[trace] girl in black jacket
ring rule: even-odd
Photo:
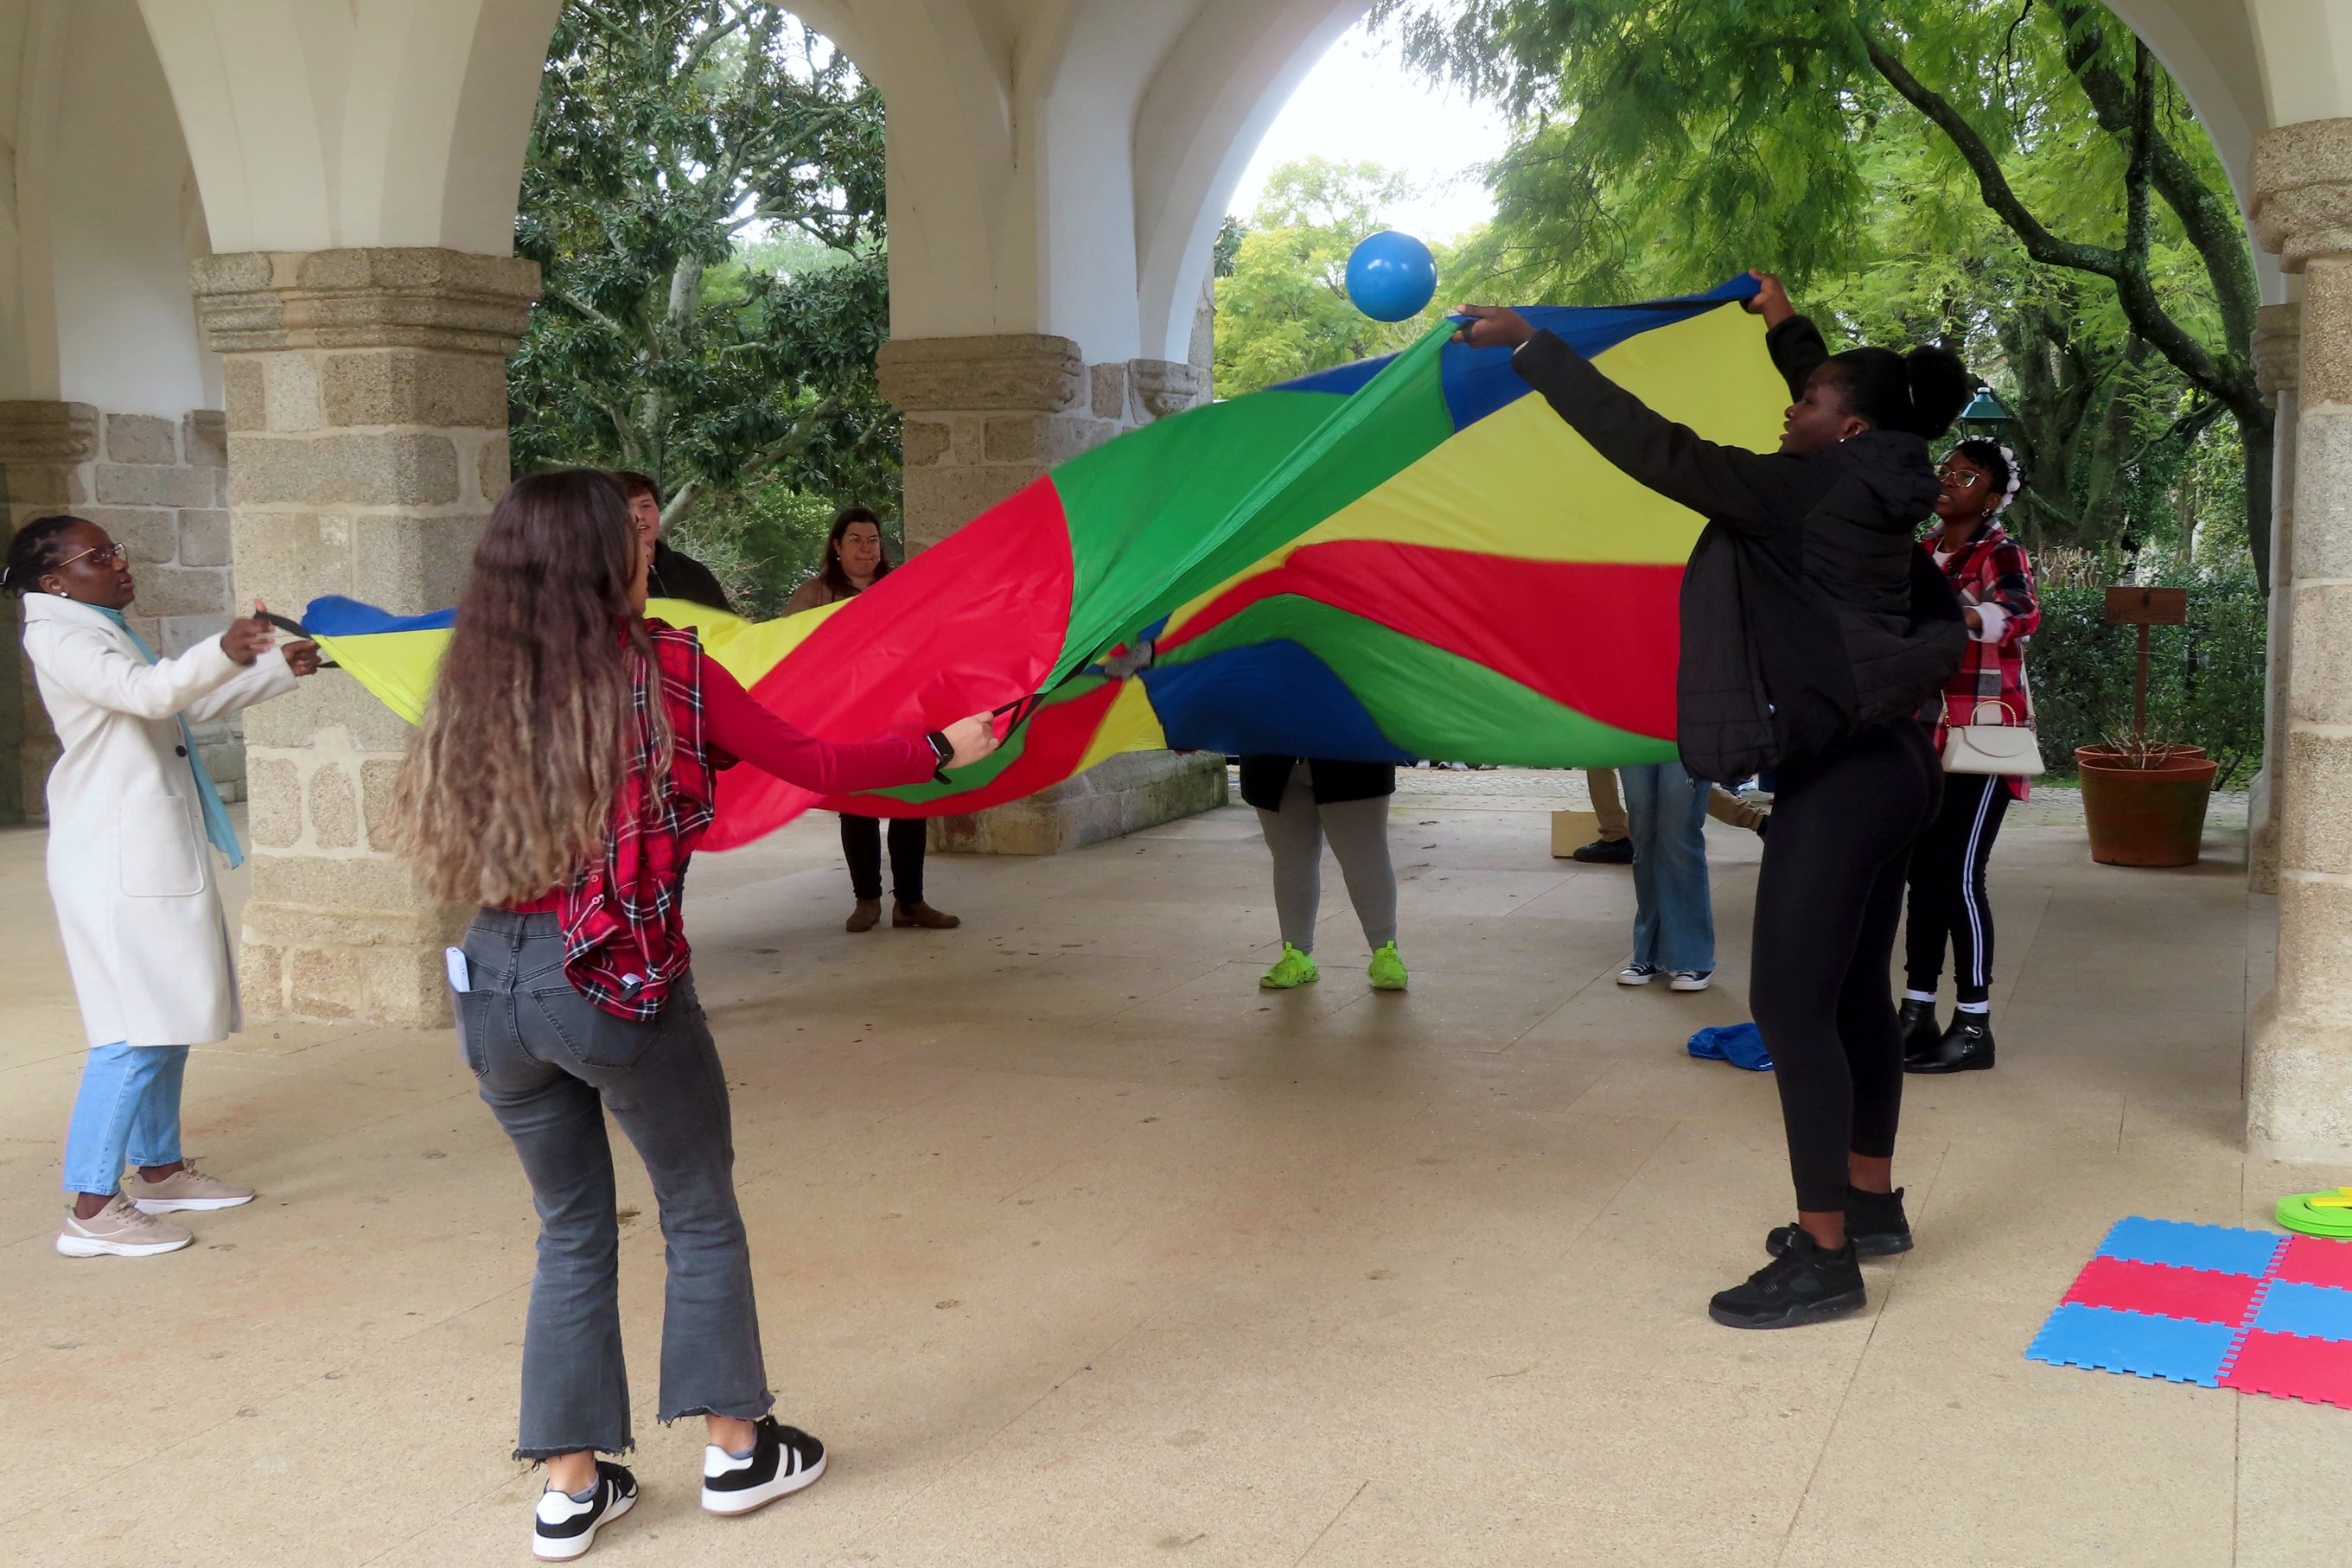
[[[1859,349],[1832,357],[1773,279],[1759,273],[1769,347],[1794,395],[1779,453],[1768,456],[1713,444],[1648,409],[1549,331],[1538,332],[1509,309],[1465,306],[1461,342],[1513,348],[1513,367],[1601,454],[1633,478],[1707,518],[1682,584],[1677,741],[1688,772],[1727,784],[1763,768],[1777,770],[1777,797],[1756,895],[1749,1003],[1777,1071],[1800,1218],[1767,1238],[1776,1261],[1710,1302],[1715,1321],[1740,1328],[1790,1328],[1861,1308],[1866,1299],[1857,1257],[1907,1250],[1911,1235],[1890,1175],[1904,1072],[1888,973],[1912,840],[1933,816],[1941,793],[1940,765],[1912,713],[1958,668],[1966,634],[1951,591],[1913,542],[1939,489],[1926,444],[1948,429],[1973,390],[1963,365],[1944,351]]]

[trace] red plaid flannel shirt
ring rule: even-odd
[[[566,943],[565,974],[577,992],[615,1016],[644,1022],[658,1018],[674,982],[691,963],[681,917],[682,879],[690,854],[712,820],[718,768],[705,745],[700,649],[697,635],[650,618],[646,623],[658,667],[658,691],[642,676],[635,692],[635,739],[628,770],[615,800],[611,837],[602,862],[589,865],[560,896],[558,911]],[[651,704],[664,702],[675,740],[666,789],[649,799],[656,741]]]
[[[2027,552],[1995,522],[1989,521],[1942,564],[1948,582],[1966,606],[1995,605],[2007,616],[1996,640],[1979,641],[1972,632],[1959,668],[1940,696],[1930,700],[1918,714],[1921,721],[1933,726],[1935,743],[1940,754],[1950,723],[2032,726],[2032,711],[2023,667],[2027,643],[2040,626],[2041,614]],[[2027,783],[2021,776],[2005,779],[2017,798],[2026,798]],[[1941,542],[1940,529],[1922,541],[1922,547],[1932,554]]]

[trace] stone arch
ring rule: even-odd
[[[520,172],[546,47],[562,0],[362,0],[355,5],[310,0],[141,0],[196,171],[213,243],[223,251],[311,251],[340,248],[432,246],[490,256],[509,255]]]

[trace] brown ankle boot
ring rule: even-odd
[[[894,901],[892,926],[898,928],[920,927],[937,930],[957,929],[961,922],[959,917],[937,910],[926,902],[919,901],[911,905]]]
[[[880,900],[861,899],[856,901],[853,911],[845,922],[845,930],[853,933],[866,931],[875,927],[880,917]]]

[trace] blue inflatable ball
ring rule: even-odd
[[[1367,237],[1350,253],[1346,270],[1346,288],[1349,300],[1372,320],[1392,322],[1412,318],[1426,307],[1435,291],[1439,277],[1433,253],[1420,239],[1391,229]]]

